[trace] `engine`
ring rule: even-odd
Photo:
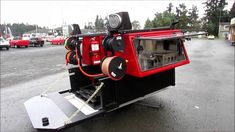
[[[73,124],[78,123],[102,113],[111,111],[122,107],[142,99],[151,95],[158,91],[175,85],[175,68],[190,63],[184,44],[184,38],[191,35],[186,35],[179,29],[174,28],[177,21],[166,27],[156,28],[152,29],[132,30],[132,26],[130,20],[128,12],[120,12],[109,15],[107,28],[107,32],[94,34],[82,34],[78,24],[73,24],[73,31],[65,41],[65,46],[67,53],[65,56],[66,63],[69,67],[70,89],[63,91],[34,97],[25,102],[25,106],[32,123],[35,128],[42,129],[59,129]]]

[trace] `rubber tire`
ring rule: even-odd
[[[6,47],[7,50],[9,50],[9,47]]]
[[[39,45],[42,47],[43,47],[43,44]]]
[[[25,48],[28,48],[28,46],[25,46]]]

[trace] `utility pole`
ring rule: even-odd
[[[37,24],[36,27],[36,31],[35,36],[37,36]]]
[[[4,22],[5,28],[5,36],[6,38],[8,33],[7,29],[7,26]]]
[[[221,8],[219,8],[220,12],[219,10],[219,20],[218,25],[219,23],[218,32],[218,36],[220,39],[220,26],[221,14]]]

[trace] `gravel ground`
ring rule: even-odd
[[[5,50],[1,50],[0,53],[1,59],[0,57],[1,63],[1,88],[7,87],[16,84],[23,82],[28,82],[26,81],[32,80],[48,75],[54,74],[60,72],[64,70],[65,62],[64,56],[65,56],[66,51],[63,45],[53,45],[45,44],[44,47],[40,47],[18,48],[16,49],[11,47],[9,51]]]
[[[234,47],[224,40],[202,40],[194,39],[186,43],[186,47],[191,60],[191,64],[180,67],[176,69],[176,87],[170,87],[166,90],[158,93],[154,96],[96,118],[86,121],[79,125],[63,130],[66,132],[80,131],[84,132],[111,131],[160,131],[222,131],[234,132]],[[35,96],[43,91],[57,78],[63,75],[64,63],[64,57],[65,51],[63,46],[48,46],[41,48],[19,49],[12,49],[9,51],[1,51],[1,87],[1,102],[1,131],[20,131],[25,132],[36,131],[31,124],[24,108],[23,103],[31,97]],[[51,91],[55,91],[69,87],[69,82],[68,77],[63,77],[59,84]],[[145,107],[141,104],[149,104],[158,108]],[[5,60],[12,60],[7,62]]]

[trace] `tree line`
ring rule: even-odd
[[[207,0],[206,2],[202,3],[204,5],[205,11],[203,18],[199,18],[198,11],[199,13],[197,6],[193,5],[193,6],[189,8],[183,3],[179,4],[178,6],[174,7],[172,3],[169,3],[165,11],[161,12],[156,12],[154,17],[151,21],[148,17],[146,21],[145,20],[144,28],[155,28],[159,27],[170,26],[172,22],[178,21],[180,22],[176,25],[176,29],[177,28],[188,30],[205,30],[210,34],[212,34],[216,36],[218,35],[219,23],[222,22],[230,22],[230,21],[234,16],[235,18],[235,1],[233,4],[232,8],[229,10],[224,10],[224,9],[227,4],[228,3],[224,0]],[[92,29],[99,32],[100,31],[105,31],[108,18],[107,17],[103,18],[97,14],[94,24],[92,22],[88,22],[88,24],[85,24],[84,29]],[[135,20],[131,22],[132,24],[133,29],[140,29],[141,27],[139,21]]]
[[[184,3],[178,5],[180,6],[176,7],[175,6],[175,11],[172,3],[171,3],[170,2],[167,8],[164,12],[159,12],[155,13],[155,16],[153,20],[151,20],[148,18],[145,23],[145,28],[155,28],[159,27],[170,26],[172,22],[176,21],[180,21],[179,22],[176,26],[177,28],[186,29],[189,27],[192,29],[196,29],[200,27],[200,21],[199,19],[197,6],[195,6],[193,5],[189,10]]]
[[[94,24],[91,22],[85,23],[84,29],[92,29],[96,31],[97,32],[102,32],[106,30],[107,28],[108,17],[107,16],[104,18],[100,17],[102,16],[96,15],[96,18]],[[135,29],[140,29],[141,27],[139,21],[135,20],[131,22],[132,24],[132,28]]]
[[[159,13],[159,12],[155,13],[155,16],[152,21],[148,18],[145,22],[144,28],[154,28],[168,26],[173,22],[175,21],[179,21],[179,23],[175,26],[178,28],[189,30],[205,30],[210,34],[212,34],[216,36],[218,35],[219,23],[222,22],[230,22],[231,18],[235,17],[235,1],[230,11],[224,9],[227,4],[228,3],[224,0],[208,0],[202,4],[205,6],[205,13],[203,18],[199,18],[197,6],[192,6],[189,10],[184,3],[180,4],[176,7],[174,8],[173,4],[171,3],[170,3],[165,11]]]
[[[48,29],[48,27],[41,27],[37,25],[24,24],[25,23],[15,23],[11,24],[9,23],[7,24],[0,24],[0,32],[4,34],[5,34],[5,28],[6,26],[10,28],[12,32],[12,35],[15,36],[19,36],[25,33],[26,32],[28,32],[36,29],[36,26],[37,26],[37,29]]]
[[[229,22],[231,18],[235,17],[235,1],[233,4],[232,8],[229,10],[224,10],[224,9],[227,4],[228,3],[224,0],[208,0],[202,4],[205,6],[205,13],[203,18],[199,18],[197,6],[193,6],[189,8],[183,3],[178,5],[179,6],[174,7],[172,3],[171,4],[170,2],[165,11],[161,12],[156,12],[154,17],[151,21],[148,17],[145,23],[144,28],[154,28],[168,26],[173,22],[175,21],[179,21],[179,23],[175,26],[178,28],[192,30],[205,30],[210,34],[217,36],[218,34],[219,23],[222,22]],[[37,26],[38,29],[49,29],[45,27],[38,27],[40,26],[35,25],[31,25],[22,23],[14,23],[12,24],[0,24],[1,28],[0,29],[1,33],[4,33],[5,27],[5,25],[7,25],[12,31],[13,36],[17,36],[21,35],[26,32],[33,30],[35,30]],[[106,17],[102,18],[101,16],[97,15],[94,23],[92,22],[85,23],[84,29],[91,29],[96,31],[97,32],[101,32],[105,31],[107,27],[106,28],[108,18]],[[141,27],[139,21],[135,20],[131,22],[132,24],[133,29],[141,29]]]

